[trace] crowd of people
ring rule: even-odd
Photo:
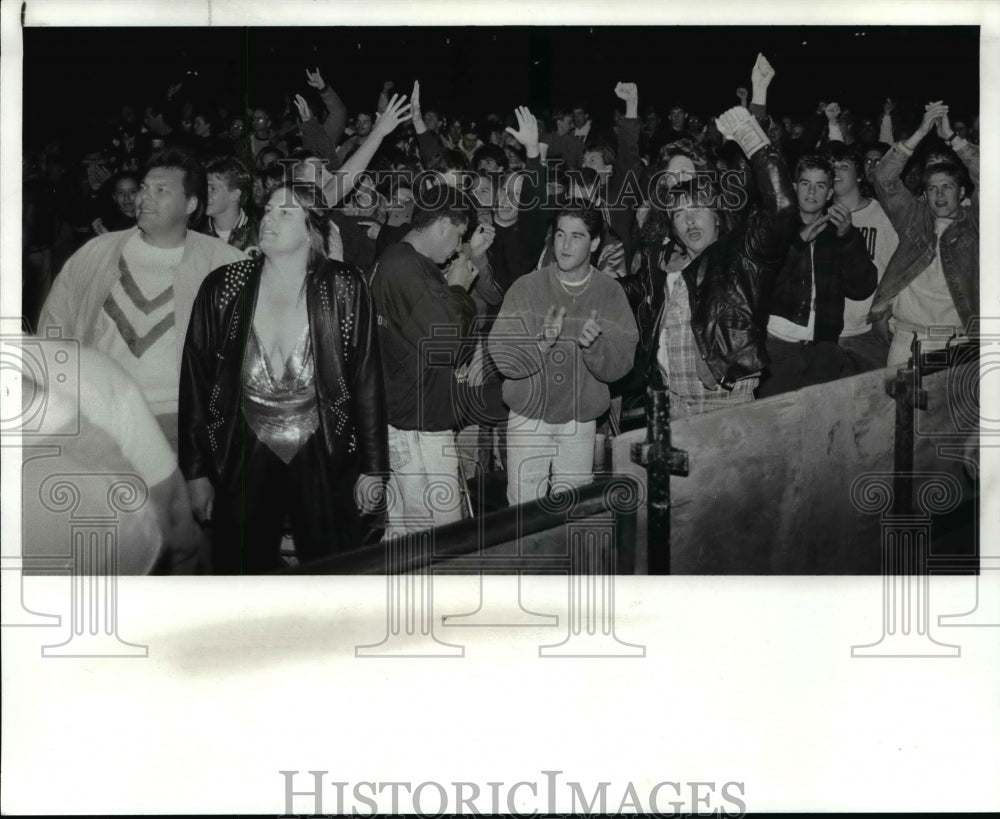
[[[77,156],[58,138],[24,151],[23,305],[33,331],[43,338],[52,327],[88,348],[88,372],[131,381],[121,393],[142,404],[143,433],[167,444],[147,447],[170,462],[147,470],[161,478],[171,514],[159,516],[163,543],[155,571],[262,573],[470,516],[469,479],[484,472],[504,472],[512,506],[593,480],[602,436],[617,433],[623,412],[642,405],[647,383],[662,384],[669,392],[671,418],[700,414],[907,361],[914,339],[940,344],[940,326],[961,335],[978,312],[978,117],[963,118],[938,99],[907,112],[890,97],[872,117],[839,101],[808,100],[791,116],[768,109],[768,91],[777,71],[762,53],[732,100],[702,111],[642,109],[636,83],[608,84],[614,120],[599,124],[584,107],[452,117],[423,103],[419,82],[402,94],[386,81],[372,111],[351,112],[318,69],[305,69],[303,93],[289,95],[285,110],[232,110],[186,94],[182,83],[140,110],[124,104],[102,135]],[[105,433],[135,435],[128,424]]]

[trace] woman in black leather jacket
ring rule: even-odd
[[[279,186],[270,196],[260,227],[260,256],[219,268],[207,277],[197,296],[185,343],[181,372],[179,460],[198,520],[212,522],[213,570],[217,573],[261,573],[281,568],[280,547],[286,521],[291,525],[297,559],[310,560],[360,545],[364,534],[359,512],[374,511],[388,466],[386,412],[372,298],[361,275],[348,265],[326,258],[330,228],[320,190],[311,184]]]
[[[670,393],[672,417],[681,417],[752,400],[759,375],[766,363],[763,341],[766,318],[760,314],[761,290],[783,261],[795,222],[795,197],[784,161],[747,110],[739,106],[724,113],[717,122],[721,133],[737,142],[748,156],[760,204],[746,219],[729,219],[745,207],[746,191],[716,176],[698,175],[653,198],[653,207],[663,211],[649,218],[666,217],[669,240],[651,248],[649,273],[621,279],[639,320],[641,341],[648,353],[647,380],[662,379]],[[731,221],[744,225],[730,231]]]

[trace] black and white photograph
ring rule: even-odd
[[[1000,11],[986,3],[855,4],[811,10],[781,2],[756,7],[515,3],[494,10],[458,3],[38,2],[3,8],[2,184],[3,800],[7,813],[489,814],[740,815],[764,811],[984,811],[1000,806],[991,763],[999,750],[1000,562],[995,511],[1000,289],[981,260],[995,259],[996,213]]]

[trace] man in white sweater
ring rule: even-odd
[[[865,242],[869,257],[875,266],[880,281],[898,244],[898,236],[889,218],[877,200],[865,194],[862,188],[864,177],[862,158],[854,146],[850,147],[833,141],[827,151],[834,173],[833,187],[835,204],[841,204],[850,211],[852,224],[859,229]],[[889,350],[887,328],[876,328],[867,319],[873,300],[872,296],[862,300],[845,298],[844,315],[844,326],[837,343],[852,357],[858,373],[885,367]]]
[[[135,380],[171,445],[176,452],[178,393],[181,353],[194,299],[204,278],[216,268],[246,257],[244,253],[220,240],[188,229],[199,218],[206,198],[205,172],[199,162],[184,151],[170,150],[153,156],[146,169],[136,202],[137,228],[109,233],[91,240],[68,260],[56,280],[42,310],[38,325],[42,336],[50,326],[61,328],[63,338],[74,338],[107,354]]]

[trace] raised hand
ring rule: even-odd
[[[891,98],[886,98],[883,104],[883,115],[890,115],[895,109],[895,101]]]
[[[586,349],[590,347],[597,339],[601,335],[602,330],[598,322],[598,318],[597,309],[591,311],[591,315],[585,323],[577,339],[577,343],[581,348]]]
[[[562,307],[557,308],[554,304],[550,306],[543,321],[543,327],[538,339],[538,346],[543,353],[548,351],[556,342],[560,336],[562,331],[566,308]]]
[[[762,53],[758,53],[755,63],[752,69],[751,76],[752,84],[756,86],[767,86],[776,74],[775,70],[771,65],[767,59]]]
[[[389,92],[393,89],[394,85],[394,81],[387,81],[383,83],[382,92],[384,94],[387,96]]]
[[[626,105],[626,118],[636,118],[638,114],[638,91],[636,83],[623,83],[619,82],[615,87],[614,92],[617,97],[625,101]]]
[[[470,255],[475,258],[485,254],[494,241],[496,231],[494,226],[490,224],[480,224],[476,229],[469,241]]]
[[[538,142],[538,125],[535,117],[526,106],[520,106],[514,111],[518,126],[517,131],[510,127],[505,128],[506,133],[511,134],[523,147],[537,146]]]
[[[925,107],[925,111],[920,127],[917,129],[924,134],[928,133],[937,126],[937,121],[949,112],[949,107],[941,101],[929,102]]]
[[[414,129],[417,134],[421,134],[428,130],[423,120],[420,98],[420,86],[419,81],[415,81],[413,87],[410,97],[411,119]]]
[[[832,102],[825,106],[824,112],[829,121],[836,121],[840,115],[841,109],[837,102]]]
[[[393,131],[400,124],[411,116],[411,106],[406,101],[406,95],[393,95],[384,112],[378,115],[375,123],[372,129],[372,133],[384,137]]]
[[[736,131],[740,126],[747,122],[752,120],[752,116],[747,108],[740,106],[736,106],[727,110],[716,119],[716,126],[722,136],[726,139],[733,139]]]
[[[749,97],[749,91],[744,87],[738,87],[736,90],[736,95],[741,100],[741,104],[745,105]]]
[[[321,91],[326,87],[326,85],[317,66],[315,72],[311,72],[306,68],[307,81],[309,85]]]
[[[294,100],[295,105],[299,115],[300,119],[303,124],[312,119],[312,112],[306,100],[302,95],[296,94]]]
[[[955,133],[950,123],[949,115],[946,111],[937,121],[936,126],[937,134],[942,140],[947,140]]]
[[[97,164],[90,164],[87,169],[88,181],[90,188],[94,191],[98,191],[110,178],[112,174],[105,166]]]
[[[630,100],[637,100],[638,96],[637,85],[634,83],[625,83],[619,82],[615,87],[614,92],[617,97],[627,102]]]
[[[831,223],[835,226],[838,237],[843,237],[852,226],[852,220],[850,210],[842,204],[837,203],[831,206],[827,214]]]

